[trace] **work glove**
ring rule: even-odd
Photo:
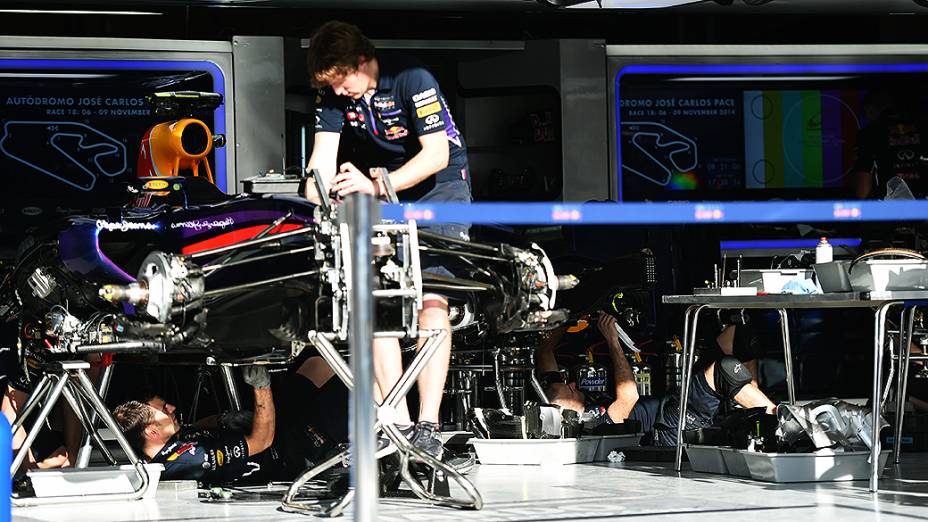
[[[249,366],[243,367],[242,371],[245,382],[254,388],[270,388],[271,384],[270,374],[265,366],[255,365]]]

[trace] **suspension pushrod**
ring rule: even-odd
[[[280,252],[253,257],[251,257],[244,259],[222,263],[203,266],[202,271],[211,273],[221,268],[242,265],[254,262],[306,252],[315,250],[315,246],[308,246],[283,252]]]
[[[509,262],[510,260],[504,258],[473,253],[462,251],[446,249],[420,245],[419,247],[420,251],[452,255],[499,262]]]
[[[317,274],[319,270],[313,270],[277,277],[255,282],[246,283],[239,285],[212,290],[204,292],[203,297],[206,298],[216,297],[225,294],[245,290],[259,286],[271,284],[299,278],[311,275]]]
[[[420,229],[418,234],[423,238],[447,242],[471,248],[498,253],[499,252],[499,248],[479,243],[473,243],[442,235]]]

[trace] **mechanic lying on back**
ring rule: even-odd
[[[654,396],[639,398],[633,373],[621,346],[613,317],[602,313],[598,320],[598,327],[606,340],[614,370],[615,396],[599,404],[592,395],[578,389],[575,382],[566,383],[561,380],[554,354],[554,345],[558,340],[553,336],[539,348],[536,360],[540,379],[550,402],[581,413],[588,412],[598,416],[601,423],[621,423],[628,419],[640,421],[642,432],[650,436],[655,446],[676,446],[679,412],[679,391],[674,391],[662,397]],[[694,367],[687,411],[685,430],[711,426],[722,400],[733,400],[745,408],[765,407],[768,413],[775,413],[776,406],[752,381],[752,373],[734,357],[726,356],[700,367]]]
[[[220,421],[216,427],[181,427],[175,414],[176,408],[160,397],[154,396],[145,401],[131,401],[118,406],[114,412],[114,416],[136,452],[150,462],[164,464],[163,480],[197,480],[206,484],[240,482],[247,477],[257,482],[266,481],[282,467],[282,460],[274,447],[276,414],[271,388],[270,376],[264,366],[243,367],[244,380],[254,388],[254,414],[252,422],[232,422],[241,426],[229,426]]]

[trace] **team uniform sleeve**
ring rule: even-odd
[[[319,89],[314,101],[315,109],[315,124],[314,129],[318,132],[330,132],[341,133],[345,118],[346,98],[337,96],[330,88]]]
[[[450,119],[448,113],[444,98],[434,77],[427,70],[420,68],[408,70],[405,86],[406,105],[410,108],[409,125],[415,128],[416,133],[420,136],[444,131]]]

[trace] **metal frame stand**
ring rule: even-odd
[[[85,468],[89,465],[92,449],[92,439],[91,434],[88,430],[84,435],[76,460],[75,467],[81,469]],[[105,400],[108,393],[109,386],[112,380],[114,365],[111,363],[104,367],[97,390],[99,396],[101,400]],[[98,422],[98,417],[96,413],[92,412],[89,419],[91,427],[95,430]]]
[[[682,468],[682,459],[684,446],[683,439],[683,434],[685,426],[685,418],[695,357],[696,334],[700,313],[707,308],[712,309],[720,307],[706,304],[700,305],[690,305],[685,311],[683,355],[684,364],[680,394],[680,407],[677,430],[677,441],[675,461],[675,471],[680,472]],[[779,314],[784,355],[788,398],[789,404],[795,404],[796,398],[794,384],[792,357],[788,316],[786,309],[780,308],[776,310]]]
[[[893,461],[896,465],[900,462],[902,439],[902,431],[905,412],[904,408],[907,397],[908,375],[909,364],[913,361],[928,361],[928,354],[912,356],[910,352],[910,347],[914,337],[915,314],[919,306],[925,306],[921,303],[905,303],[899,327],[900,343],[900,352],[896,358],[898,371],[896,387],[896,411],[894,432]]]
[[[86,373],[90,365],[84,361],[62,361],[49,363],[43,369],[43,376],[12,426],[13,433],[20,429],[33,410],[41,403],[41,408],[35,421],[32,425],[22,446],[16,454],[10,469],[11,476],[17,471],[25,459],[42,425],[46,420],[59,399],[64,396],[90,437],[98,446],[111,463],[115,465],[115,461],[106,449],[93,423],[93,419],[86,408],[89,407],[113,433],[118,443],[135,469],[140,480],[138,488],[130,493],[114,493],[79,495],[67,495],[50,497],[14,499],[10,500],[14,506],[54,504],[65,502],[93,502],[103,500],[135,500],[140,498],[148,491],[149,479],[147,471],[124,436],[115,420],[104,404]]]
[[[437,505],[474,509],[482,509],[482,498],[472,483],[454,469],[414,447],[395,425],[393,419],[396,407],[411,389],[421,371],[448,334],[443,330],[420,330],[420,336],[427,340],[396,384],[387,395],[381,406],[377,407],[378,419],[374,433],[383,432],[393,444],[375,456],[380,458],[398,451],[400,455],[400,476],[413,493],[420,498]],[[349,449],[343,451],[307,471],[293,482],[281,503],[286,509],[300,512],[314,511],[326,516],[336,516],[341,514],[353,495],[352,491],[330,503],[314,502],[303,502],[295,500],[301,488],[309,481],[339,464],[344,465],[349,459]],[[336,374],[349,389],[355,389],[354,375],[335,346],[331,342],[330,335],[310,331],[309,339]],[[432,469],[436,478],[452,480],[462,487],[468,499],[463,500],[435,493],[434,485],[423,486],[410,469],[411,461],[417,461]],[[374,337],[389,337],[390,335],[376,335]]]

